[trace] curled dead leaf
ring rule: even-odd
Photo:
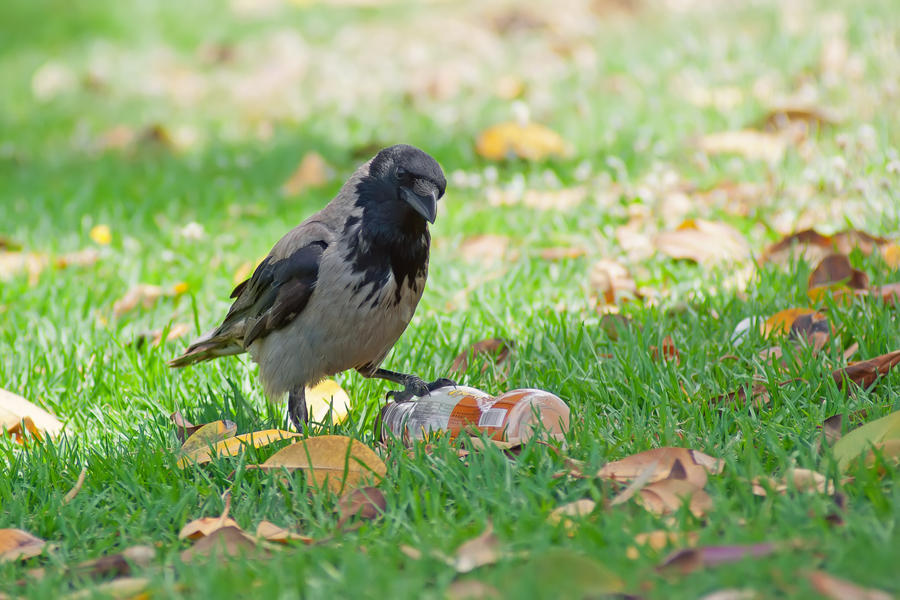
[[[495,563],[503,557],[500,547],[499,538],[494,534],[492,524],[488,523],[487,527],[482,534],[465,542],[459,546],[452,560],[452,564],[458,573],[466,573],[483,566]]]
[[[621,301],[638,297],[637,286],[626,267],[615,260],[604,259],[594,263],[591,267],[589,275],[589,284],[592,291],[596,292],[606,305],[616,305]]]
[[[232,526],[227,526],[215,530],[208,535],[199,539],[194,545],[181,553],[181,560],[186,563],[193,562],[201,558],[211,557],[224,558],[236,558],[250,553],[259,549],[256,540],[238,527]]]
[[[868,360],[851,363],[845,367],[833,371],[832,375],[835,381],[843,389],[846,381],[851,381],[862,387],[866,388],[873,384],[879,377],[885,375],[892,368],[900,363],[900,350],[897,350]]]
[[[683,505],[687,505],[688,510],[695,516],[699,518],[711,511],[713,505],[711,497],[702,489],[686,479],[669,478],[652,483],[640,489],[637,496],[638,501],[645,509],[654,514],[663,515],[671,514],[678,511]]]
[[[314,539],[289,530],[263,519],[258,525],[255,533],[256,537],[272,542],[284,544],[294,541],[298,541],[307,544],[313,543]]]
[[[18,442],[23,444],[24,436],[26,431],[39,440],[44,435],[51,437],[56,437],[62,432],[63,423],[52,414],[23,398],[6,390],[0,389],[0,431],[4,430]]]

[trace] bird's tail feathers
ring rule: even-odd
[[[182,355],[168,362],[168,366],[174,368],[181,368],[199,362],[210,360],[217,357],[240,354],[246,351],[239,339],[227,332],[218,328],[205,334],[193,342]]]

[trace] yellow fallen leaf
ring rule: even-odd
[[[225,456],[236,456],[248,446],[259,448],[280,441],[301,436],[303,434],[277,429],[271,429],[241,435],[225,439],[210,446],[199,448],[181,457],[177,462],[178,468],[184,468],[192,464],[203,464],[211,461],[214,457]]]
[[[344,436],[326,435],[305,439],[284,448],[272,456],[261,465],[254,467],[265,470],[277,470],[283,468],[290,470],[301,469],[308,473],[318,487],[326,487],[332,491],[339,492],[362,485],[371,480],[379,481],[386,475],[386,465],[374,451],[357,440]]]
[[[16,394],[0,389],[0,429],[5,429],[11,434],[18,433],[19,437],[23,433],[21,424],[24,423],[24,428],[34,435],[46,434],[51,437],[56,437],[62,431],[63,425],[59,419],[50,413]]]
[[[208,449],[212,445],[221,441],[235,436],[237,428],[236,424],[230,421],[224,420],[218,420],[203,425],[187,438],[181,448],[181,453],[186,456],[197,453],[202,450]]]
[[[560,135],[545,126],[535,123],[506,122],[491,127],[483,131],[478,137],[476,144],[476,150],[481,156],[490,160],[502,160],[515,157],[537,161],[542,160],[555,156],[559,157],[566,156],[570,151],[568,145]]]
[[[98,224],[91,229],[89,233],[90,238],[99,245],[109,245],[112,240],[112,234],[109,226],[105,224]]]
[[[305,389],[305,397],[310,420],[321,424],[330,412],[330,423],[334,424],[343,422],[347,418],[350,405],[350,398],[337,382],[331,379],[327,379],[313,387]]]
[[[752,130],[739,130],[722,132],[710,134],[701,137],[698,143],[701,150],[709,154],[737,154],[752,160],[763,160],[770,163],[777,163],[783,158],[789,142],[783,135]]]
[[[885,261],[890,268],[895,269],[900,269],[900,245],[896,244],[892,244],[882,248],[882,254]]]

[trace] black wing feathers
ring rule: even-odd
[[[246,349],[256,338],[285,326],[305,308],[315,287],[322,255],[327,245],[324,241],[317,241],[297,249],[283,260],[273,261],[269,256],[259,265],[252,276],[237,286],[230,297],[237,298],[226,316],[223,326],[233,319],[247,318],[249,327],[244,335],[243,344]]]

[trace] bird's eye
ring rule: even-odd
[[[407,170],[406,169],[402,167],[398,167],[396,173],[397,178],[402,181],[406,180],[409,178],[409,174]]]

